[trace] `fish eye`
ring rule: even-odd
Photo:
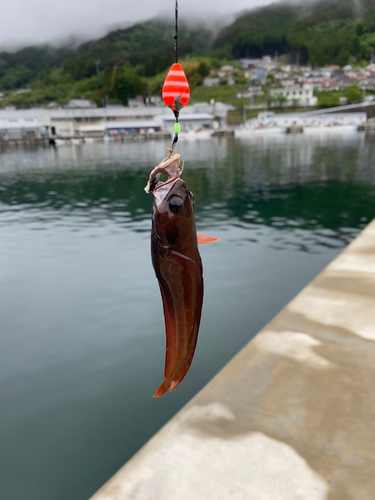
[[[177,212],[182,206],[184,202],[181,198],[177,197],[172,197],[169,201],[169,207],[172,212]]]

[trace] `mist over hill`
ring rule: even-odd
[[[179,46],[181,58],[192,61],[187,67],[192,86],[200,84],[212,65],[218,64],[222,61],[246,57],[283,56],[286,61],[314,66],[355,64],[368,61],[375,50],[375,0],[315,0],[307,1],[291,0],[278,2],[241,14],[227,26],[222,27],[223,19],[220,23],[214,18],[191,18],[189,22],[181,21]],[[106,36],[77,45],[72,43],[59,47],[48,45],[26,47],[14,52],[0,52],[0,92],[10,92],[30,86],[32,90],[29,94],[5,99],[0,104],[14,103],[18,105],[40,104],[51,101],[64,102],[70,98],[82,97],[93,99],[99,104],[108,96],[126,103],[126,96],[159,92],[164,73],[173,62],[173,19],[163,17],[110,32]]]
[[[279,2],[263,8],[252,11],[238,18],[229,26],[223,29],[215,41],[215,47],[229,46],[233,57],[259,57],[263,55],[273,55],[291,54],[293,62],[310,63],[315,66],[329,64],[345,65],[352,59],[359,61],[369,58],[375,45],[374,33],[375,29],[375,0],[318,0],[303,2],[295,0],[287,2]]]

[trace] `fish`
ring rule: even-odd
[[[181,178],[180,155],[175,153],[173,156],[166,158],[151,172],[148,184],[145,189],[147,193],[152,193],[154,197],[152,217],[151,246],[152,263],[159,284],[163,305],[166,335],[166,350],[164,380],[155,393],[154,398],[162,397],[168,390],[173,391],[178,387],[186,375],[191,365],[196,347],[202,312],[204,291],[203,269],[201,257],[198,248],[198,243],[210,243],[219,239],[203,235],[197,235],[194,211],[194,196]],[[159,180],[162,173],[168,177],[164,182]]]

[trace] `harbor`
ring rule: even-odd
[[[84,102],[87,107],[72,109],[57,109],[48,110],[39,108],[24,110],[0,110],[0,147],[39,146],[49,146],[79,145],[103,141],[124,142],[133,141],[164,140],[173,137],[173,120],[163,107],[148,106],[140,107],[112,106],[101,108],[95,108]],[[353,132],[371,132],[375,127],[373,119],[375,112],[375,103],[368,102],[361,105],[350,105],[327,109],[302,112],[289,112],[277,113],[271,110],[259,112],[257,117],[235,126],[228,126],[228,116],[233,108],[222,103],[208,104],[202,103],[186,107],[186,114],[180,119],[182,131],[179,139],[193,141],[234,135],[240,137],[274,134],[308,134],[330,133],[345,134]]]

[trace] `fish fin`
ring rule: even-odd
[[[171,384],[170,380],[166,379],[165,379],[161,385],[159,387],[156,392],[153,396],[153,398],[158,398],[162,396],[170,389],[171,385]]]
[[[198,244],[206,244],[218,241],[220,240],[217,238],[211,237],[206,235],[202,235],[198,234],[197,236],[198,240]]]
[[[172,393],[179,385],[180,385],[181,381],[182,380],[178,381],[179,380],[175,381],[172,381],[171,384],[170,389]]]
[[[169,381],[171,380],[166,379],[159,387],[153,397],[154,398],[158,398],[164,395],[168,390],[169,388],[172,393],[180,384],[182,380]]]

